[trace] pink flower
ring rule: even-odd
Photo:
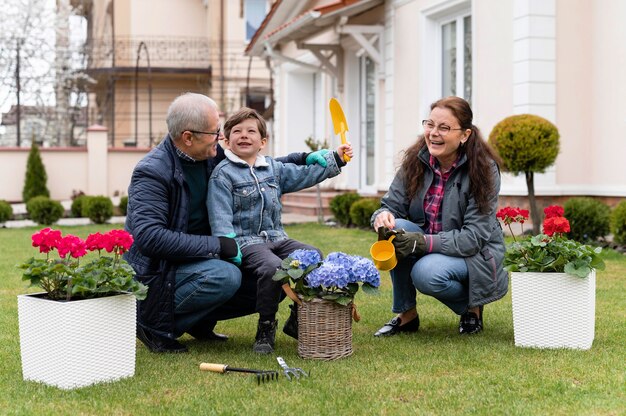
[[[71,235],[67,235],[61,239],[58,244],[58,253],[61,258],[65,258],[68,253],[75,258],[83,257],[86,253],[86,249],[85,242],[77,236]]]
[[[98,232],[91,234],[87,237],[86,242],[86,249],[90,251],[93,251],[105,249],[105,240],[104,235]]]
[[[501,209],[496,213],[496,217],[502,220],[506,225],[510,225],[511,223],[518,222],[522,224],[529,218],[529,211],[515,207],[506,207]]]
[[[48,253],[52,250],[56,248],[58,244],[62,237],[61,231],[55,230],[49,228],[45,228],[36,233],[32,234],[32,247],[39,247],[40,253]]]
[[[134,241],[132,235],[124,230],[112,230],[103,236],[104,243],[104,247],[108,253],[114,251],[118,254],[122,254],[130,249]]]

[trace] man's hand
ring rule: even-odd
[[[399,230],[392,242],[395,248],[397,260],[400,261],[411,255],[419,257],[423,255],[426,251],[426,242],[423,233],[417,232],[407,232],[403,230]]]
[[[322,149],[308,154],[305,160],[306,165],[317,164],[323,167],[327,167],[327,162],[325,158],[324,157],[325,154],[329,152],[330,151],[326,149]]]
[[[234,238],[237,235],[234,233],[230,233],[225,236],[218,237],[220,244],[220,256],[221,258],[231,262],[236,265],[240,267],[242,260],[242,254],[239,246]]]

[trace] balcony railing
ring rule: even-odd
[[[190,37],[180,38],[150,37],[117,37],[113,40],[109,38],[96,39],[86,46],[86,55],[90,57],[89,68],[135,67],[137,59],[137,51],[141,42],[145,42],[150,58],[151,67],[183,67],[206,68],[210,65],[211,53],[214,46],[205,38],[194,38]],[[141,53],[140,66],[145,66],[145,54]]]

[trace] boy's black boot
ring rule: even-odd
[[[274,351],[275,339],[277,325],[278,321],[276,320],[271,320],[263,321],[259,320],[256,334],[255,338],[255,342],[253,346],[253,352],[261,354],[269,354]]]

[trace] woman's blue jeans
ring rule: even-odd
[[[393,287],[393,301],[392,312],[401,313],[416,307],[416,290],[424,294],[432,296],[444,304],[457,314],[460,315],[466,312],[469,302],[468,271],[464,258],[448,256],[438,253],[430,253],[418,259],[412,256],[402,260],[390,273]],[[409,232],[424,232],[419,226],[409,221],[401,219],[396,219],[396,229],[403,229]]]
[[[212,259],[179,265],[176,271],[175,304],[175,338],[180,336],[229,300],[235,293],[241,285],[242,276],[240,271],[235,265],[219,259]]]

